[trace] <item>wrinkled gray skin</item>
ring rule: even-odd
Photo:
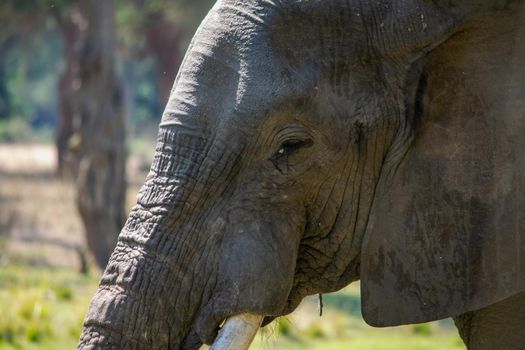
[[[246,312],[267,316],[266,321],[292,312],[306,295],[336,291],[361,277],[364,320],[378,327],[455,316],[466,342],[471,342],[471,318],[466,316],[524,291],[525,207],[523,199],[525,158],[519,150],[525,148],[524,40],[519,41],[524,15],[521,1],[401,0],[364,1],[352,0],[219,0],[198,30],[179,73],[161,123],[154,162],[101,281],[85,321],[79,349],[195,349],[214,340],[221,322],[229,316]]]

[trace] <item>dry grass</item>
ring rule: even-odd
[[[56,153],[53,145],[14,145],[0,144],[0,236],[4,241],[8,256],[28,260],[38,265],[65,266],[77,268],[80,263],[78,249],[85,246],[82,225],[76,210],[74,179],[60,179],[55,176]],[[143,180],[144,174],[136,170],[137,162],[135,158],[131,158],[129,167],[133,175],[128,194],[130,205],[134,201],[138,187],[138,183]]]
[[[68,266],[77,266],[78,255],[75,248],[83,245],[82,227],[74,206],[74,189],[70,181],[61,181],[54,177],[55,156],[53,147],[36,145],[0,145],[0,204],[2,235],[7,238],[6,248],[8,256],[28,259],[39,265]]]

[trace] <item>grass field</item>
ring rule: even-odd
[[[100,272],[93,268],[87,276],[79,273],[79,247],[83,247],[82,229],[74,208],[74,192],[71,182],[57,180],[53,175],[53,149],[49,146],[12,146],[0,145],[0,349],[49,350],[73,349],[78,339],[83,317],[96,287]],[[360,311],[359,286],[356,284],[334,294],[324,296],[324,315],[319,318],[316,298],[309,298],[290,316],[281,319],[261,331],[252,349],[260,350],[286,349],[290,350],[309,349],[332,350],[348,349],[363,350],[454,350],[464,349],[451,322],[446,321],[384,329],[375,329],[368,326],[361,320]],[[130,172],[136,172],[132,178],[129,194],[131,205],[143,174],[139,172],[141,162],[136,160],[131,161]]]
[[[28,265],[20,261],[11,261],[0,269],[0,334],[0,349],[65,349],[74,349],[79,336],[83,318],[92,295],[96,289],[96,278],[92,276],[82,276],[72,269],[62,268],[44,268],[32,265]]]

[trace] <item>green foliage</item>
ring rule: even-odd
[[[36,319],[38,320],[33,320],[29,321],[25,330],[25,337],[29,342],[34,343],[39,343],[43,342],[47,338],[52,338],[53,334],[50,323],[41,319]]]
[[[284,317],[277,319],[277,329],[278,335],[285,336],[290,336],[291,332],[291,325],[289,320]]]
[[[17,119],[19,122],[5,123],[0,126],[0,140],[13,141],[12,139],[24,142],[27,138],[27,132],[34,128],[50,127],[55,125],[57,116],[57,91],[58,78],[61,67],[60,47],[61,43],[60,37],[56,32],[43,30],[22,41],[17,41],[9,45],[9,49],[0,53],[0,74],[0,90],[1,94],[0,103],[6,113],[0,121],[6,122],[10,119]]]
[[[38,128],[33,128],[29,122],[23,118],[19,117],[13,117],[6,120],[0,120],[0,142],[11,143],[17,142],[19,143],[23,142],[27,143],[38,142],[51,142],[53,136],[53,132],[51,128],[46,126]]]
[[[53,288],[53,292],[54,292],[58,300],[67,301],[71,300],[73,299],[74,291],[68,286],[58,285]]]
[[[7,325],[2,329],[0,329],[0,345],[3,343],[14,343],[15,339],[15,333],[16,333],[12,326],[8,325]]]
[[[31,138],[32,130],[30,124],[25,120],[21,118],[12,118],[5,120],[0,120],[0,142],[5,142],[26,141]]]
[[[413,329],[415,334],[424,335],[431,335],[432,333],[431,327],[430,324],[426,323],[422,324],[416,324]]]
[[[343,293],[331,294],[323,295],[323,301],[324,305],[341,311],[346,313],[350,315],[359,316],[361,315],[361,301],[360,297],[358,293],[349,293]]]
[[[159,106],[159,101],[157,97],[157,88],[153,78],[155,75],[155,61],[149,57],[141,60],[128,60],[120,63],[122,75],[128,80],[128,85],[131,91],[134,95],[133,108],[130,129],[133,133],[150,126],[154,124],[156,128],[159,121],[163,106]]]
[[[0,125],[0,141],[21,142],[27,139],[27,122],[30,127],[29,131],[56,126],[59,112],[58,80],[66,65],[63,43],[63,26],[78,21],[78,15],[82,2],[71,0],[5,0],[0,2],[0,22],[2,26],[0,33],[0,121],[10,119],[21,119],[26,122]],[[178,38],[179,56],[183,52],[197,26],[215,1],[211,0],[154,0],[148,1],[130,0],[117,0],[116,20],[118,27],[118,62],[122,82],[129,88],[125,90],[133,96],[128,102],[131,132],[143,129],[145,125],[158,125],[164,102],[159,102],[157,87],[157,63],[153,58],[154,54],[145,44],[148,29],[154,27],[160,19],[173,23]]]
[[[308,328],[306,334],[311,338],[317,339],[320,338],[325,338],[326,336],[325,332],[320,324],[314,324]]]

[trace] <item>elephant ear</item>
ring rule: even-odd
[[[516,3],[508,8],[482,14],[468,21],[462,31],[432,51],[423,59],[424,83],[420,85],[416,106],[422,116],[414,128],[408,150],[400,161],[393,161],[394,155],[390,155],[390,172],[384,170],[377,189],[364,241],[360,266],[363,316],[368,323],[377,327],[429,321],[452,316],[481,308],[525,290],[525,39],[522,23],[525,13],[523,5]]]

